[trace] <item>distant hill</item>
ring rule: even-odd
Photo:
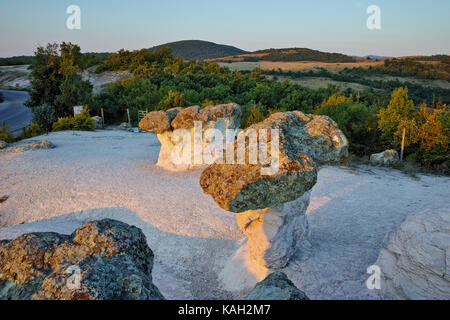
[[[241,49],[231,46],[218,44],[211,42],[199,40],[184,40],[175,42],[163,44],[149,49],[151,51],[155,51],[167,46],[171,48],[175,57],[179,56],[187,60],[192,60],[190,59],[199,60],[213,59],[231,56],[248,53]]]
[[[350,62],[356,62],[356,58],[339,53],[333,53],[323,52],[306,48],[285,48],[283,49],[271,49],[261,50],[250,53],[232,56],[233,57],[226,57],[216,60],[223,61],[248,61],[252,62],[261,61],[284,62],[311,61],[336,63],[337,62],[341,63]]]
[[[12,57],[4,58],[0,58],[0,66],[4,66],[21,65],[30,64],[34,58],[34,56],[14,56]]]
[[[365,58],[376,59],[389,59],[394,57],[389,56],[385,56],[371,55],[367,55],[369,56],[365,56]]]

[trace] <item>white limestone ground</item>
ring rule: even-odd
[[[249,291],[229,292],[222,288],[218,277],[245,237],[237,225],[235,215],[219,208],[210,196],[203,193],[199,185],[200,171],[181,173],[170,173],[155,167],[160,146],[155,134],[118,131],[76,132],[67,131],[34,138],[50,140],[56,145],[56,149],[28,151],[21,153],[0,153],[0,198],[5,195],[10,196],[0,206],[0,239],[12,239],[25,232],[42,231],[70,233],[86,221],[108,217],[135,225],[143,230],[156,257],[153,274],[154,282],[168,299],[188,299],[243,298]],[[450,196],[450,178],[424,175],[412,177],[395,170],[362,166],[355,168],[343,168],[328,166],[320,170],[318,183],[313,189],[308,214],[312,235],[312,252],[308,260],[295,259],[283,270],[293,282],[312,299],[378,299],[378,292],[366,290],[367,268],[376,261],[384,240],[390,231],[401,224],[408,215],[425,211],[437,212],[447,207]]]

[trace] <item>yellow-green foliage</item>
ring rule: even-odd
[[[389,142],[393,142],[394,145],[398,145],[399,141],[398,137],[401,136],[404,128],[408,130],[413,130],[414,126],[413,120],[414,102],[408,98],[408,88],[401,87],[393,91],[390,102],[387,108],[382,108],[378,116],[379,117],[378,126],[382,134],[382,138]]]
[[[29,126],[26,128],[24,128],[22,136],[19,138],[24,139],[30,138],[41,135],[46,132],[45,131],[40,125],[34,122],[31,122]]]
[[[250,109],[250,110],[248,118],[247,118],[245,123],[245,127],[248,127],[252,125],[253,124],[263,121],[265,118],[265,117],[261,110],[262,107],[260,105],[256,104]]]
[[[8,125],[4,127],[0,126],[0,141],[3,141],[9,143],[14,142],[14,138],[11,133]]]
[[[185,105],[184,100],[184,94],[181,93],[176,91],[170,90],[169,91],[165,99],[160,103],[159,108],[161,110],[167,110],[173,108],[179,107],[183,107]]]
[[[92,131],[95,126],[94,122],[91,118],[88,110],[83,110],[80,114],[73,117],[67,117],[59,118],[52,126],[53,131],[74,130],[79,130]]]

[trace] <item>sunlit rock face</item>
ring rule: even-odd
[[[244,162],[235,164],[212,164],[201,173],[200,184],[205,193],[211,195],[217,204],[225,210],[237,213],[238,224],[249,240],[244,244],[248,249],[249,259],[257,265],[272,269],[279,269],[284,267],[296,252],[305,257],[310,253],[310,231],[305,213],[309,204],[310,192],[317,180],[317,167],[321,164],[337,162],[348,153],[348,143],[345,136],[334,121],[325,116],[306,115],[298,111],[272,114],[269,118],[242,131],[234,143],[235,150],[239,150],[240,137],[256,132],[257,138],[256,146],[261,147],[261,140],[267,143],[263,153],[271,161],[251,162],[251,157],[255,150],[255,143],[246,143]],[[276,149],[271,143],[276,140]]]
[[[11,300],[25,300],[29,299],[42,300],[114,300],[118,299],[137,300],[158,300],[164,298],[158,289],[152,282],[153,252],[148,246],[145,236],[140,229],[115,220],[106,219],[87,223],[76,230],[70,235],[62,235],[55,233],[33,233],[25,234],[12,241],[0,240],[0,299]]]
[[[231,103],[202,108],[198,106],[193,106],[186,108],[176,108],[165,111],[155,111],[148,113],[144,119],[139,123],[139,127],[144,130],[156,133],[161,144],[161,148],[158,160],[157,166],[172,171],[183,171],[205,167],[217,160],[222,158],[224,154],[224,146],[233,141],[235,136],[226,135],[226,129],[238,129],[241,121],[241,109],[239,105]],[[215,129],[221,133],[221,136],[217,136],[215,132],[209,129]]]
[[[311,235],[309,226],[306,215],[306,211],[310,200],[310,193],[309,191],[296,200],[268,208],[256,210],[252,210],[237,214],[237,223],[248,239],[247,243],[251,260],[258,264],[271,269],[279,269],[284,267],[295,252],[300,251],[305,257],[311,253],[311,248],[310,239]]]
[[[375,265],[379,266],[381,273],[381,292],[384,299],[427,300],[445,300],[450,298],[450,209],[439,212],[426,212],[413,215],[407,218],[398,229],[393,232],[381,251]]]

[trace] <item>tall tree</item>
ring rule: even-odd
[[[57,43],[49,44],[45,47],[39,46],[35,53],[35,59],[31,66],[32,88],[30,94],[30,99],[26,104],[31,107],[47,104],[55,108],[56,113],[59,117],[71,115],[72,107],[77,104],[84,104],[88,102],[92,92],[92,87],[89,82],[83,80],[80,74],[80,72],[83,67],[83,56],[79,46],[71,43],[62,42],[59,46]]]
[[[379,117],[378,126],[381,132],[383,138],[388,144],[395,145],[399,143],[398,138],[401,134],[404,128],[409,131],[414,130],[415,125],[413,122],[414,102],[408,98],[408,87],[401,87],[393,91],[390,102],[387,108],[382,108],[378,116]]]

